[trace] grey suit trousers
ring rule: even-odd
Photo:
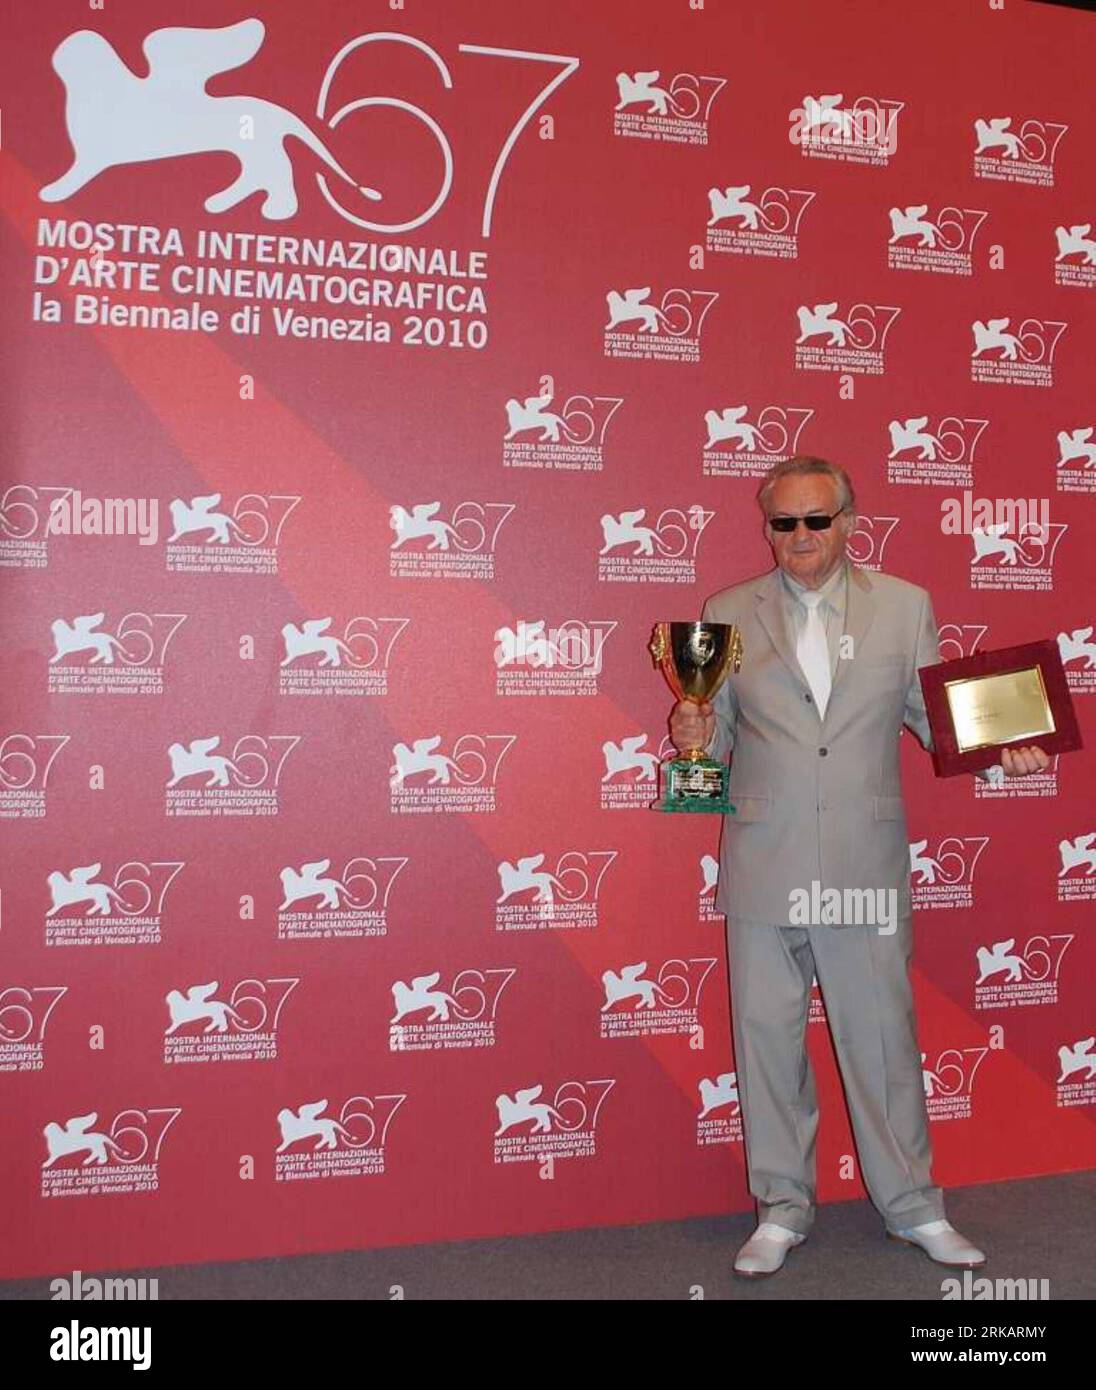
[[[898,920],[894,934],[882,936],[875,926],[789,926],[754,924],[728,919],[727,933],[737,1085],[742,1112],[750,1192],[758,1203],[758,1217],[806,1234],[815,1218],[815,1143],[818,1119],[815,1079],[805,1044],[812,975],[817,976],[834,1042],[864,1183],[888,1230],[893,1231],[944,1218],[943,1194],[931,1181],[931,1154],[921,1066],[908,970],[912,944],[912,922],[908,916]]]

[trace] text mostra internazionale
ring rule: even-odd
[[[463,313],[483,313],[486,307],[484,291],[476,282],[487,280],[486,251],[245,232],[198,229],[190,256],[180,229],[133,224],[74,222],[41,218],[38,227],[38,245],[54,254],[39,257],[35,282],[91,290],[166,291],[185,296],[416,309],[435,307]]]

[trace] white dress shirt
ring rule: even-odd
[[[841,564],[818,591],[823,595],[818,609],[825,628],[830,655],[831,680],[836,674],[841,638],[844,632],[847,588],[847,564]],[[798,650],[798,642],[807,620],[807,607],[799,598],[808,589],[782,570],[783,588],[782,598],[786,629],[793,652]]]
[[[835,677],[840,656],[840,642],[845,630],[846,605],[849,561],[846,559],[825,582],[818,591],[823,595],[819,609],[825,628],[830,655],[831,679]],[[793,652],[798,649],[798,640],[807,623],[808,609],[799,597],[808,589],[781,569],[782,589],[782,604],[787,635]],[[990,781],[990,769],[984,769],[974,774],[984,781]],[[919,688],[914,691],[914,698],[922,698]]]

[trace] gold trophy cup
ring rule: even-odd
[[[743,647],[740,632],[736,625],[704,622],[658,622],[647,648],[677,699],[700,704],[711,700],[729,672],[740,671]],[[664,811],[706,812],[727,814],[735,811],[727,797],[728,771],[726,764],[707,757],[701,749],[693,749],[662,764],[663,798],[651,808]]]

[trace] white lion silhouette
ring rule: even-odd
[[[978,140],[974,154],[980,154],[989,149],[1002,148],[1004,152],[1001,158],[1018,159],[1021,151],[1020,140],[1018,135],[1007,130],[1011,123],[1011,117],[999,117],[986,120],[979,118],[972,123]]]
[[[505,406],[509,428],[503,439],[509,440],[519,433],[536,429],[541,431],[538,442],[559,442],[561,431],[565,437],[570,438],[565,420],[558,413],[547,410],[553,399],[553,393],[546,391],[534,396],[525,398],[521,401],[515,398],[508,399]]]
[[[93,882],[100,872],[102,866],[101,862],[73,868],[67,876],[57,869],[46,876],[51,896],[51,906],[46,915],[50,918],[66,907],[90,901],[91,906],[85,915],[110,915],[113,903],[120,910],[126,910],[125,899],[110,885]]]
[[[1061,1073],[1058,1079],[1059,1085],[1075,1072],[1087,1072],[1085,1079],[1091,1080],[1096,1074],[1096,1055],[1093,1051],[1096,1038],[1090,1037],[1075,1042],[1070,1048],[1064,1045],[1058,1048]]]
[[[220,744],[220,735],[194,740],[186,746],[176,742],[169,746],[168,752],[172,770],[172,775],[166,786],[173,787],[186,778],[209,773],[209,779],[202,785],[225,787],[230,786],[230,773],[235,772],[243,779],[239,768],[228,756],[211,752]]]
[[[975,984],[980,985],[995,974],[1005,973],[1010,982],[1022,981],[1025,960],[1011,950],[1015,944],[1015,937],[992,943],[992,950],[980,945],[976,951],[976,958],[980,972]]]
[[[185,535],[209,530],[210,536],[206,543],[229,544],[230,534],[243,543],[247,541],[246,535],[235,517],[217,509],[220,505],[222,493],[216,493],[193,497],[189,503],[180,498],[173,499],[168,508],[173,522],[173,532],[168,538],[168,544],[174,543]]]
[[[515,864],[504,860],[497,867],[502,892],[496,901],[501,904],[515,894],[534,890],[533,902],[554,904],[553,890],[558,889],[562,896],[566,897],[563,883],[549,871],[539,869],[545,858],[544,853],[519,858]]]
[[[338,909],[341,897],[349,905],[353,905],[354,901],[349,891],[339,879],[325,876],[331,864],[330,858],[304,863],[299,871],[291,866],[284,866],[278,874],[283,888],[283,900],[279,905],[278,911],[284,911],[292,907],[296,902],[317,896],[320,900],[314,910],[318,912],[322,908]]]
[[[659,541],[658,535],[652,528],[638,524],[644,519],[647,509],[642,508],[622,512],[618,518],[608,513],[600,518],[604,542],[599,554],[604,555],[621,546],[630,544],[635,545],[631,555],[653,556]]]
[[[618,73],[615,79],[618,91],[618,103],[614,109],[618,111],[630,105],[644,102],[648,103],[648,114],[666,115],[673,102],[672,96],[666,88],[656,85],[660,73],[659,69],[642,72],[636,72],[634,77],[625,72]]]
[[[445,990],[434,988],[440,979],[440,972],[436,971],[431,974],[413,977],[409,985],[401,980],[393,983],[392,992],[395,1010],[391,1023],[397,1023],[408,1014],[428,1009],[430,1013],[425,1022],[448,1022],[450,1005],[460,1016],[460,1006],[457,1000]]]
[[[757,449],[759,432],[757,427],[745,421],[748,410],[747,406],[726,407],[721,413],[711,409],[705,412],[704,419],[707,426],[708,436],[704,448],[711,448],[714,444],[726,440],[734,440],[734,450],[744,448]]]
[[[702,1103],[702,1108],[697,1118],[702,1120],[713,1110],[728,1104],[740,1105],[736,1071],[719,1074],[714,1082],[711,1078],[702,1078],[698,1086],[699,1093]]]
[[[530,1134],[550,1132],[552,1119],[559,1121],[560,1128],[564,1128],[564,1118],[555,1107],[546,1102],[535,1103],[543,1090],[542,1084],[515,1091],[513,1098],[504,1092],[496,1097],[496,1107],[499,1118],[499,1126],[495,1133],[496,1138],[513,1126],[530,1120],[534,1122]]]
[[[111,633],[94,631],[104,620],[105,610],[96,614],[76,616],[71,623],[63,619],[57,619],[50,625],[55,645],[55,652],[50,658],[50,664],[54,664],[70,654],[89,650],[93,652],[90,663],[113,665],[115,649],[124,655],[126,649]]]
[[[1058,247],[1056,262],[1073,255],[1081,255],[1083,265],[1096,265],[1096,242],[1089,235],[1092,229],[1092,223],[1070,225],[1068,229],[1064,226],[1056,226],[1055,235]]]
[[[657,777],[658,759],[652,751],[642,751],[647,739],[645,732],[622,740],[619,745],[611,740],[603,741],[602,748],[605,760],[606,770],[601,780],[604,784],[622,772],[636,770],[638,774],[633,782],[654,781]]]
[[[909,843],[910,861],[910,873],[918,875],[916,881],[918,885],[933,884],[937,883],[937,874],[942,872],[942,867],[938,860],[924,853],[928,843],[927,838],[919,841]]]
[[[125,1152],[110,1135],[90,1128],[97,1120],[97,1113],[91,1111],[88,1115],[69,1118],[63,1126],[55,1122],[48,1122],[42,1131],[47,1147],[47,1157],[42,1168],[49,1168],[60,1158],[87,1151],[87,1156],[82,1161],[83,1166],[93,1163],[104,1166],[112,1155],[126,1161]]]
[[[1008,536],[1008,522],[973,528],[970,533],[974,546],[974,556],[971,563],[975,564],[988,556],[1002,555],[1002,564],[1013,566],[1017,564],[1020,553],[1020,545],[1018,541]]]
[[[284,147],[289,136],[307,145],[329,168],[371,200],[381,199],[380,192],[357,184],[308,126],[292,113],[276,104],[248,96],[211,96],[204,90],[209,78],[250,62],[263,43],[266,28],[258,18],[219,28],[161,28],[147,35],[141,48],[148,62],[148,76],[138,77],[125,65],[106,38],[90,29],[70,33],[56,48],[51,62],[66,88],[66,122],[75,157],[69,171],[39,191],[43,201],[56,202],[71,196],[103,172],[115,166],[220,150],[235,155],[241,165],[237,180],[204,202],[206,212],[221,213],[257,192],[263,192],[262,215],[272,221],[292,217],[298,208],[291,163]]]
[[[605,294],[609,312],[609,321],[605,326],[606,331],[613,329],[620,324],[637,320],[641,323],[637,333],[658,333],[660,326],[670,324],[665,314],[658,306],[644,302],[651,293],[651,286],[637,288],[630,288],[622,294],[614,289]]]
[[[1077,428],[1070,432],[1061,431],[1057,434],[1060,456],[1057,466],[1059,467],[1080,459],[1086,469],[1096,465],[1096,444],[1091,443],[1095,427]]]
[[[915,236],[919,238],[918,246],[935,248],[937,238],[940,234],[939,226],[926,217],[928,204],[906,206],[905,208],[891,207],[889,211],[892,233],[888,244],[892,245],[905,238]]]
[[[282,668],[303,656],[317,653],[321,654],[320,667],[332,666],[341,667],[344,654],[349,665],[356,666],[361,665],[354,652],[344,641],[333,635],[325,635],[332,621],[331,617],[304,621],[299,628],[293,623],[286,623],[281,629],[286,654],[281,663]]]
[[[277,1117],[282,1137],[276,1152],[280,1154],[293,1144],[309,1138],[316,1140],[312,1151],[337,1149],[340,1136],[354,1147],[358,1144],[351,1132],[337,1120],[322,1114],[328,1104],[328,1100],[324,1098],[315,1102],[301,1105],[297,1111],[287,1108],[280,1109]]]
[[[1058,846],[1062,865],[1058,877],[1061,878],[1069,874],[1074,868],[1084,867],[1086,877],[1096,874],[1096,831],[1085,834],[1078,835],[1071,839],[1060,839]]]
[[[230,1022],[241,1024],[246,1021],[231,1004],[214,997],[219,986],[217,980],[206,983],[191,986],[184,992],[173,989],[168,992],[165,999],[169,1013],[169,1025],[166,1030],[166,1035],[173,1035],[180,1028],[190,1023],[208,1020],[203,1032],[227,1033]]]
[[[798,345],[805,343],[811,337],[829,335],[827,346],[845,347],[845,336],[851,332],[850,326],[843,321],[832,317],[837,308],[837,301],[810,306],[801,306],[796,310],[801,333],[796,341]]]
[[[740,229],[747,228],[757,230],[764,215],[760,206],[745,197],[751,192],[751,184],[730,186],[722,190],[714,186],[707,191],[711,215],[707,224],[711,226],[721,220],[736,217],[740,219]]]
[[[939,438],[926,430],[928,415],[908,418],[904,421],[890,420],[888,427],[891,443],[890,459],[896,459],[901,453],[915,449],[919,451],[918,461],[935,461],[937,448],[942,446]]]
[[[996,360],[1016,361],[1020,355],[1022,346],[1016,335],[1006,332],[1010,322],[1008,316],[985,321],[975,321],[972,326],[975,343],[971,358],[978,358],[982,353],[995,349],[1001,349],[1001,357]]]
[[[1096,643],[1090,641],[1094,630],[1093,624],[1082,628],[1076,629],[1069,633],[1059,632],[1057,636],[1058,647],[1063,664],[1076,660],[1084,660],[1086,663],[1082,670],[1096,670]]]
[[[406,541],[421,538],[430,538],[429,550],[448,550],[450,535],[459,546],[460,536],[453,526],[441,519],[435,517],[441,506],[440,502],[416,504],[409,510],[398,503],[390,506],[390,526],[396,537],[391,544],[391,550],[399,549]]]

